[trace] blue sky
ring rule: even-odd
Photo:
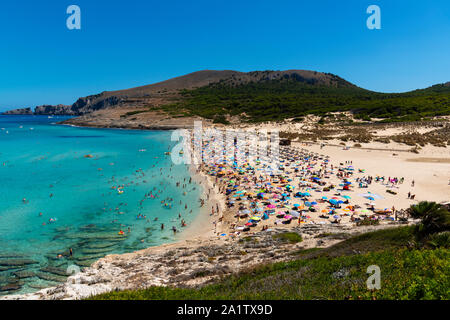
[[[109,1],[99,0],[19,0],[4,2],[0,8],[0,109],[31,107],[42,104],[72,104],[79,97],[110,90],[122,89],[156,82],[202,69],[229,69],[242,71],[263,70],[305,69],[334,73],[362,87],[375,91],[398,92],[421,88],[450,80],[450,0],[411,1],[401,0],[294,1],[238,0],[167,0],[161,1],[145,0]],[[68,30],[66,26],[66,8],[74,3],[81,8],[81,30]],[[377,4],[381,9],[381,30],[369,30],[366,26],[367,6]]]

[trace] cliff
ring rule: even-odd
[[[39,115],[77,115],[75,114],[77,113],[72,110],[72,106],[59,104],[55,106],[51,105],[47,105],[37,106],[35,109],[34,114]]]
[[[15,109],[4,112],[1,114],[8,115],[31,115],[33,114],[33,110],[32,112],[31,108],[18,108],[20,109]]]
[[[35,107],[34,111],[30,108],[22,108],[6,111],[1,114],[6,115],[79,115],[78,113],[72,110],[72,106],[59,104],[54,106],[52,105],[44,105]]]

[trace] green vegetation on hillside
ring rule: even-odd
[[[171,299],[175,300],[196,299],[368,299],[450,299],[450,213],[446,208],[434,203],[423,202],[409,209],[412,215],[423,220],[417,225],[385,229],[358,235],[325,249],[313,248],[291,253],[295,260],[264,265],[221,279],[215,283],[196,288],[153,287],[147,289],[132,291],[112,292],[93,297],[93,299],[108,299],[156,300]],[[372,265],[379,266],[381,271],[381,288],[377,290],[368,290],[366,282],[369,276],[366,268]],[[289,241],[292,235],[285,235]]]
[[[217,115],[224,115],[239,116],[245,121],[254,122],[282,120],[288,118],[298,118],[308,114],[323,115],[330,112],[345,111],[351,111],[357,118],[367,120],[374,118],[382,118],[386,121],[415,121],[423,118],[450,114],[450,87],[442,85],[434,86],[426,89],[413,91],[405,93],[378,93],[362,89],[344,82],[340,83],[336,86],[327,86],[312,84],[296,79],[271,80],[232,85],[221,82],[191,90],[185,90],[181,91],[183,98],[178,102],[164,107],[168,110],[184,110],[189,114],[196,115],[211,119],[215,119]]]
[[[191,289],[156,287],[134,291],[112,292],[95,297],[94,299],[156,300],[165,299],[183,300],[196,299],[266,299],[270,300],[283,299],[396,299],[450,299],[450,283],[449,279],[450,265],[450,252],[444,249],[428,250],[411,250],[403,249],[394,251],[385,251],[330,259],[326,257],[321,257],[314,259],[301,259],[293,261],[273,264],[257,268],[249,272],[227,278],[216,284],[208,285],[199,289]],[[367,289],[366,282],[369,275],[365,272],[370,265],[378,265],[381,270],[381,289],[374,291]]]

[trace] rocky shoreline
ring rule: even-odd
[[[46,105],[36,106],[33,111],[31,107],[26,108],[22,108],[10,110],[3,112],[2,115],[50,115],[73,116],[78,114],[76,112],[72,111],[71,106],[59,104],[60,105]]]
[[[211,123],[211,121],[196,117],[180,117],[178,118],[169,116],[163,113],[136,108],[112,108],[105,110],[99,110],[85,115],[81,115],[61,122],[59,124],[81,127],[100,128],[130,129],[137,130],[165,130],[188,129],[192,129],[195,121],[201,121],[205,124]]]
[[[263,264],[289,260],[294,259],[301,250],[312,248],[325,248],[352,236],[366,232],[387,228],[397,227],[401,223],[391,222],[373,226],[355,227],[351,225],[300,225],[289,230],[283,229],[274,229],[247,236],[237,240],[224,240],[213,237],[208,239],[186,240],[176,243],[153,247],[132,253],[117,255],[110,255],[100,259],[91,266],[68,278],[65,283],[30,294],[3,296],[0,300],[41,300],[84,299],[94,295],[116,290],[139,289],[155,286],[196,287],[206,284],[225,276]],[[303,238],[303,242],[291,243],[275,236],[286,231],[298,233]]]

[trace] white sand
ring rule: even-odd
[[[381,195],[386,198],[377,201],[377,205],[383,206],[389,208],[393,205],[398,209],[406,208],[413,204],[424,200],[441,202],[450,200],[450,149],[428,146],[423,148],[420,154],[416,154],[409,152],[402,152],[366,150],[357,148],[350,148],[350,150],[345,150],[341,147],[333,146],[326,146],[322,149],[317,145],[304,146],[300,143],[293,143],[295,145],[311,151],[330,156],[332,163],[343,162],[347,160],[351,160],[355,169],[366,169],[365,175],[405,178],[405,183],[398,185],[399,189],[392,189],[399,193],[396,197],[385,192],[386,188],[380,184],[372,184],[369,189],[371,191]],[[386,149],[408,149],[403,146],[396,144],[384,145]],[[362,146],[364,147],[381,148],[384,144],[369,143]],[[406,199],[408,191],[416,195],[414,201]],[[413,179],[415,182],[415,187],[410,186]]]

